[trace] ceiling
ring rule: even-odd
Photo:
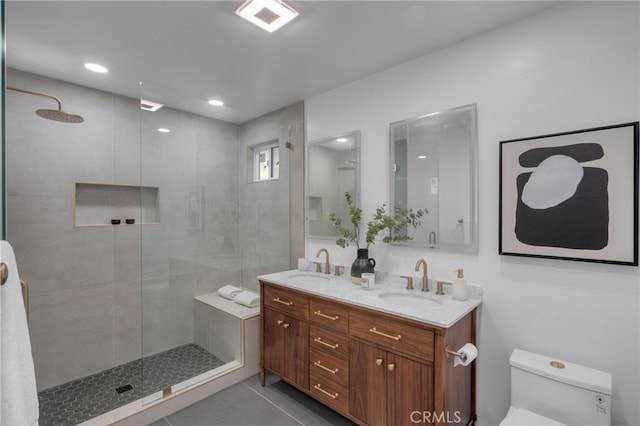
[[[268,33],[233,14],[242,1],[45,1],[10,0],[5,3],[7,63],[9,67],[131,97],[159,102],[179,109],[236,123],[240,123],[394,66],[457,42],[470,38],[557,5],[558,1],[288,1],[301,15],[276,33]],[[95,74],[83,69],[84,62],[97,62],[109,68],[109,74]],[[206,101],[213,98],[225,101],[224,107],[210,107]]]

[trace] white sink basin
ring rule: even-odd
[[[292,280],[297,283],[306,284],[327,284],[331,279],[330,275],[325,276],[321,275],[309,274],[301,273],[299,274],[295,274],[288,276],[288,279]]]
[[[428,295],[423,294],[420,292],[411,293],[407,292],[383,292],[377,296],[382,300],[395,303],[403,306],[417,308],[422,308],[440,306],[442,305],[442,301],[436,299]]]

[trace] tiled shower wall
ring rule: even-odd
[[[138,101],[14,70],[7,70],[8,85],[61,97],[65,110],[84,116],[84,124],[66,124],[43,119],[35,115],[35,109],[55,107],[54,103],[38,97],[7,91],[6,114],[7,238],[15,250],[21,278],[29,282],[31,297],[30,330],[38,388],[43,389],[138,358],[141,354],[140,226],[73,228],[73,180],[112,183],[140,184],[140,113]]]
[[[142,327],[143,355],[147,356],[192,342],[194,337],[194,296],[213,292],[223,285],[239,282],[241,265],[238,253],[238,231],[236,209],[238,198],[238,183],[234,173],[237,167],[238,126],[166,107],[154,113],[142,112],[141,168],[142,184],[160,187],[160,226],[142,226]],[[162,126],[171,129],[171,133],[161,133],[156,130]]]
[[[243,124],[240,129],[239,157],[241,161],[237,179],[241,182],[239,203],[240,245],[242,265],[242,285],[258,291],[257,275],[291,269],[292,265],[297,265],[297,258],[304,257],[304,195],[304,102],[299,102]],[[278,139],[280,154],[280,176],[278,180],[250,183],[247,169],[251,163],[248,152],[250,147]]]
[[[46,99],[7,91],[7,238],[15,248],[21,278],[29,282],[31,290],[31,335],[38,388],[44,389],[193,341],[193,297],[232,283],[257,289],[256,275],[289,268],[293,259],[304,255],[303,157],[304,149],[303,102],[292,105],[239,126],[165,107],[156,113],[140,112],[138,99],[132,99],[16,70],[8,70],[8,85],[60,96],[65,110],[84,116],[84,124],[64,124],[36,117],[35,109],[51,107]],[[73,181],[159,186],[161,224],[73,228]],[[281,148],[281,175],[278,181],[255,184],[247,182],[247,150],[249,146],[278,138]],[[157,133],[158,126],[172,128],[169,134]]]

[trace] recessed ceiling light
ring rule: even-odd
[[[87,69],[93,72],[100,73],[107,73],[108,71],[109,70],[105,67],[101,65],[93,63],[85,63],[84,66]]]
[[[157,131],[163,133],[169,133],[171,130],[167,128],[158,128]]]
[[[346,142],[349,140],[346,138],[337,138],[336,141],[339,142],[344,143],[342,142]]]
[[[224,102],[216,99],[212,99],[207,102],[212,106],[223,106],[224,104]]]
[[[293,19],[298,16],[298,12],[290,6],[279,0],[248,0],[238,8],[235,13],[250,22],[269,32],[274,32]]]
[[[427,158],[426,155],[419,155],[418,158],[421,159],[425,159]]]
[[[141,109],[152,112],[154,112],[158,110],[164,106],[163,104],[158,103],[142,99],[141,98],[140,105]]]

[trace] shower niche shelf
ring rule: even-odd
[[[160,223],[159,206],[159,187],[118,184],[111,184],[88,182],[74,182],[73,195],[73,215],[74,227],[117,226],[133,226],[126,223],[126,219],[134,219],[136,225],[151,225]],[[120,219],[120,224],[112,225],[112,219]]]

